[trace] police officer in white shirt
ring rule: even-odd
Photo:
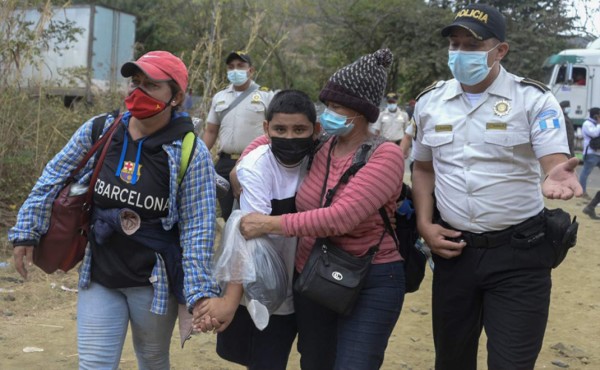
[[[549,309],[551,282],[551,246],[544,236],[544,196],[553,199],[566,199],[583,194],[574,171],[578,159],[567,159],[569,151],[562,112],[558,102],[543,84],[510,74],[499,64],[510,48],[505,38],[505,20],[499,11],[487,5],[472,4],[459,11],[453,23],[442,30],[442,35],[449,40],[449,67],[455,79],[439,82],[426,89],[418,98],[414,113],[417,131],[413,152],[414,160],[413,189],[420,232],[434,254],[435,267],[433,285],[433,322],[437,369],[476,369],[479,337],[484,326],[488,339],[488,368],[493,369],[533,369],[542,344]],[[433,222],[434,194],[442,220]],[[547,176],[540,179],[540,164]]]
[[[408,124],[408,114],[398,107],[398,95],[394,92],[386,94],[387,107],[380,114],[376,122],[373,124],[372,129],[375,134],[383,136],[387,140],[400,144],[401,139],[403,138],[405,129]]]
[[[262,134],[266,110],[273,96],[273,92],[261,87],[251,79],[255,71],[250,56],[244,51],[234,51],[229,54],[225,61],[227,68],[227,77],[231,84],[225,89],[218,92],[213,98],[210,110],[206,120],[207,124],[202,138],[208,148],[212,148],[218,137],[219,141],[218,153],[219,159],[215,166],[216,173],[229,181],[229,174],[245,148],[251,141]],[[219,198],[222,216],[226,221],[231,213],[234,197],[231,189],[227,194]]]

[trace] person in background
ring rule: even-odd
[[[384,207],[389,217],[394,213],[402,185],[404,163],[399,146],[385,141],[375,149],[366,164],[347,183],[339,186],[329,207],[323,208],[325,190],[335,187],[342,175],[352,164],[354,155],[362,144],[374,139],[368,131],[368,123],[377,121],[379,113],[378,105],[382,98],[387,79],[387,69],[392,61],[392,54],[387,48],[365,56],[335,72],[321,91],[319,97],[327,106],[319,121],[323,129],[331,136],[314,155],[312,165],[296,196],[297,213],[274,216],[253,213],[241,219],[241,233],[247,238],[270,234],[300,237],[295,264],[296,272],[301,272],[318,237],[326,237],[350,254],[360,256],[379,243],[379,249],[375,256],[355,307],[350,315],[344,316],[336,313],[294,291],[294,304],[298,328],[298,349],[301,355],[301,368],[306,369],[376,369],[381,367],[388,341],[402,308],[405,286],[403,261],[392,237],[386,230],[379,208]]]
[[[565,126],[567,134],[568,146],[569,144],[570,157],[575,157],[574,146],[575,134],[575,130],[574,125],[572,121],[569,116],[571,109],[569,101],[561,101],[560,104],[564,116],[565,122]]]
[[[586,85],[586,81],[585,72],[582,72],[581,68],[579,71],[575,72],[574,73],[573,80],[574,84],[580,86],[584,86]]]
[[[273,96],[273,92],[263,89],[252,80],[255,70],[250,57],[245,51],[233,51],[224,59],[227,66],[227,78],[231,84],[225,89],[220,91],[213,97],[209,113],[206,119],[205,131],[202,138],[209,150],[213,147],[218,137],[219,141],[218,153],[219,158],[215,166],[216,172],[225,179],[229,181],[229,173],[234,167],[242,152],[251,141],[263,133],[263,123],[267,108]],[[222,218],[226,221],[231,213],[234,199],[231,188],[224,196],[219,198]]]
[[[128,111],[122,116],[109,147],[93,192],[93,226],[80,270],[77,306],[77,326],[79,369],[117,369],[129,325],[139,369],[170,369],[169,351],[172,333],[178,313],[178,304],[185,304],[191,312],[201,300],[219,296],[220,290],[209,267],[212,259],[216,217],[215,177],[211,154],[198,138],[186,173],[179,185],[177,179],[182,151],[182,137],[194,129],[189,116],[178,111],[183,102],[188,80],[187,68],[180,59],[166,51],[151,51],[134,62],[124,63],[120,74],[130,79],[125,105]],[[33,248],[47,229],[52,202],[72,171],[92,146],[92,118],[80,127],[65,146],[48,164],[19,212],[16,225],[9,231],[9,239],[14,245],[15,266],[23,278],[27,276],[26,264],[31,265]],[[110,230],[101,232],[114,211],[119,212],[125,209],[141,223],[140,229],[132,235]],[[87,184],[93,171],[94,156],[76,180],[80,184]],[[137,234],[152,235],[152,243],[138,241]],[[113,122],[115,117],[107,116],[105,131]]]
[[[587,205],[583,208],[582,212],[590,217],[590,218],[595,220],[600,219],[597,215],[595,211],[595,209],[600,202],[600,191],[597,191],[595,195]]]
[[[552,241],[538,236],[545,227],[544,196],[550,199],[567,199],[583,194],[574,170],[578,163],[576,158],[568,159],[569,149],[560,106],[545,84],[516,76],[506,71],[500,63],[509,51],[504,17],[496,8],[481,4],[469,4],[459,10],[453,22],[441,30],[441,35],[448,38],[448,65],[455,79],[434,83],[418,96],[414,114],[417,130],[414,148],[413,192],[419,232],[432,250],[435,264],[432,289],[432,312],[436,370],[476,370],[479,339],[483,328],[487,336],[487,368],[492,369],[533,369],[542,345],[549,312],[552,268],[554,261]],[[441,219],[434,221],[434,195]],[[540,164],[546,175],[540,182]]]
[[[243,189],[240,198],[240,209],[244,212],[257,212],[267,215],[280,215],[296,212],[295,199],[297,190],[305,176],[309,156],[313,149],[316,118],[315,106],[305,93],[295,90],[282,90],[274,96],[268,108],[264,128],[265,134],[269,139],[270,143],[259,146],[243,157],[236,167],[237,178]],[[242,284],[228,283],[223,298],[206,302],[197,323],[202,326],[201,318],[207,315],[217,318],[222,324],[218,330],[217,341],[217,353],[223,358],[257,370],[267,369],[276,370],[286,370],[291,348],[297,332],[292,295],[292,284],[297,238],[278,235],[268,235],[288,269],[288,283],[287,296],[282,305],[271,315],[268,325],[262,330],[257,329],[250,316],[246,307],[248,303],[247,299],[242,299],[243,289]]]
[[[589,116],[582,125],[582,132],[584,141],[583,150],[583,168],[579,177],[579,181],[583,189],[584,195],[585,198],[590,199],[590,198],[587,192],[587,178],[595,167],[600,168],[600,152],[597,151],[590,147],[590,139],[600,136],[600,108],[595,107],[590,109]]]
[[[386,97],[387,105],[386,109],[380,113],[378,120],[374,123],[372,129],[375,134],[383,136],[387,140],[395,143],[399,145],[402,138],[403,138],[405,129],[408,123],[408,114],[398,107],[398,94],[391,92],[393,93],[388,93]]]
[[[416,100],[415,99],[411,99],[408,104],[406,111],[408,115],[410,121],[411,118],[412,120],[415,104],[416,104]]]

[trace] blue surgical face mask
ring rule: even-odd
[[[233,69],[235,70],[231,70],[227,71],[227,77],[230,82],[235,86],[240,86],[244,84],[248,79],[248,74],[247,70],[241,70]]]
[[[570,114],[571,110],[571,108],[569,107],[565,107],[564,109],[564,113],[566,114]]]
[[[346,121],[350,118],[354,118],[357,116],[351,117],[347,117],[343,115],[337,113],[327,108],[323,112],[320,117],[320,122],[321,126],[328,134],[333,135],[340,136],[344,136],[351,132],[354,127],[354,123],[350,123],[346,125]]]
[[[499,44],[488,51],[461,51],[449,50],[448,65],[454,77],[462,84],[469,86],[475,85],[483,81],[488,75],[492,67],[488,67],[487,61],[488,53],[495,49]]]
[[[387,104],[387,109],[392,112],[397,110],[397,103],[391,103]]]

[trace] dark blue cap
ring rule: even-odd
[[[441,34],[445,37],[449,36],[450,32],[453,27],[461,27],[470,31],[477,40],[485,40],[491,38],[495,38],[503,42],[505,41],[506,29],[506,24],[504,16],[495,8],[488,5],[480,4],[470,4],[457,13],[453,23],[442,29]]]

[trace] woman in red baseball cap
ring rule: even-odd
[[[219,288],[210,271],[216,220],[215,176],[211,156],[205,145],[195,137],[193,145],[183,144],[183,138],[194,129],[188,113],[179,112],[187,87],[188,75],[186,66],[179,58],[166,51],[151,51],[134,62],[125,63],[121,70],[122,76],[130,78],[125,113],[117,117],[111,114],[96,117],[83,124],[64,147],[49,163],[19,213],[16,225],[10,231],[10,239],[14,246],[15,266],[23,276],[27,275],[26,265],[32,261],[33,247],[48,228],[50,209],[57,194],[94,142],[114,124],[115,128],[93,189],[92,224],[85,255],[80,270],[77,316],[80,369],[118,368],[123,345],[129,325],[139,368],[169,369],[169,350],[172,332],[179,312],[189,313],[200,300],[218,296]],[[77,183],[88,186],[95,164],[95,154],[76,178]],[[192,147],[191,153],[182,161],[183,146]],[[179,180],[180,167],[186,168],[185,175]]]

